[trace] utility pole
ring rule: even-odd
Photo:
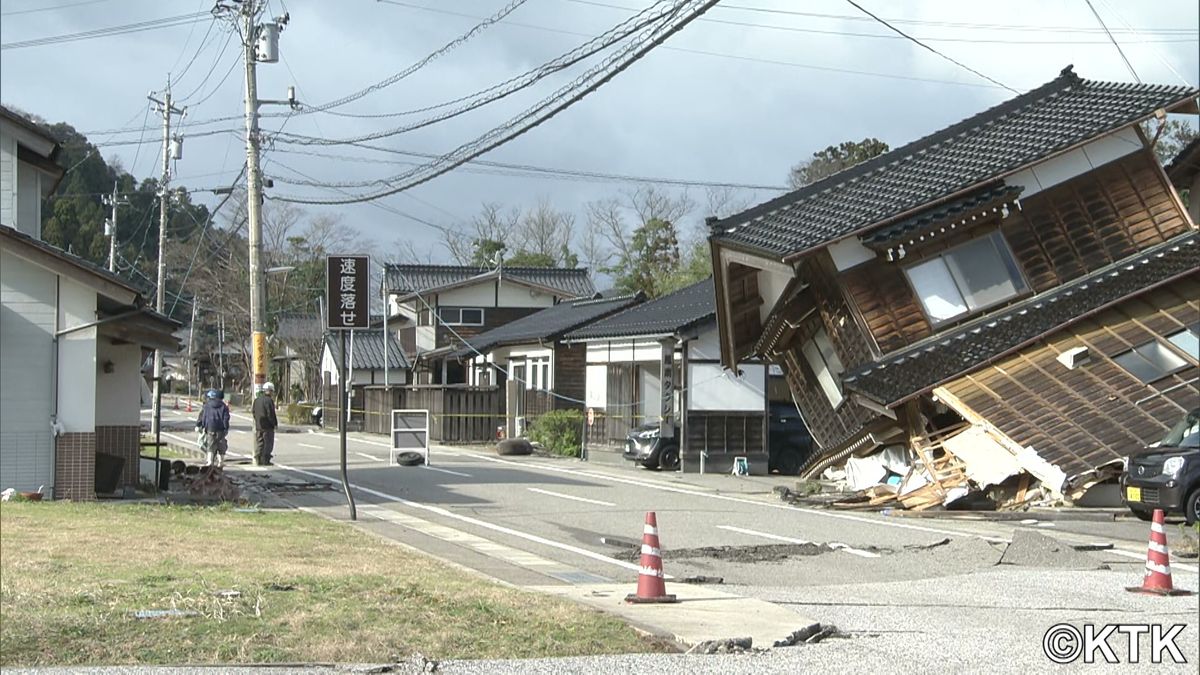
[[[108,267],[109,271],[115,273],[116,269],[116,265],[115,261],[116,255],[117,222],[118,206],[130,204],[128,200],[125,196],[119,196],[118,189],[118,184],[115,180],[112,196],[103,196],[103,203],[111,207],[111,218],[105,222],[106,230],[106,234],[110,237],[109,248],[109,258]]]
[[[289,88],[287,101],[258,100],[256,66],[258,62],[273,63],[278,61],[278,36],[290,18],[287,13],[269,22],[257,23],[262,7],[260,0],[244,0],[236,7],[220,2],[217,6],[218,12],[237,13],[240,21],[239,30],[243,39],[245,76],[245,115],[247,166],[247,200],[249,255],[250,306],[253,388],[252,398],[260,393],[267,375],[266,304],[265,270],[262,263],[262,227],[263,179],[260,168],[261,137],[258,122],[259,107],[264,104],[279,104],[297,107],[293,88]]]
[[[156,104],[156,111],[162,114],[163,122],[162,178],[159,188],[160,206],[156,293],[156,311],[162,314],[165,310],[165,253],[170,173],[170,162],[172,151],[179,146],[173,146],[170,131],[172,115],[184,116],[184,110],[173,106],[169,79],[163,100],[156,99],[152,94],[147,97]],[[162,352],[157,348],[154,353],[153,386],[153,407],[152,430],[157,442],[161,423],[161,398]]]

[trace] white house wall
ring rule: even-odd
[[[463,307],[482,307],[486,308],[495,306],[496,294],[494,281],[489,279],[488,281],[440,292],[437,296],[437,302],[438,306]]]
[[[585,402],[587,407],[603,409],[607,407],[607,372],[608,368],[606,364],[593,365],[586,365],[585,385]]]
[[[49,417],[53,410],[53,335],[55,328],[55,274],[4,250],[0,250],[0,486],[32,491],[44,484],[49,492],[53,484],[53,444]]]
[[[17,170],[17,188],[16,221],[17,229],[37,239],[41,239],[41,205],[42,201],[40,172],[34,166],[18,161]]]
[[[499,307],[521,307],[525,308],[536,307],[548,307],[553,305],[555,299],[553,295],[518,284],[509,282],[501,283],[499,291]]]
[[[93,327],[60,336],[58,346],[58,420],[67,432],[95,432],[95,405],[96,383],[97,328]],[[95,290],[62,276],[60,280],[59,299],[59,327],[63,330],[95,321],[97,301]]]
[[[1134,129],[1131,127],[1091,142],[1079,148],[1037,164],[1030,168],[1005,177],[1005,183],[1024,187],[1020,198],[1025,199],[1039,192],[1083,174],[1110,162],[1140,150],[1145,147]]]
[[[96,397],[95,425],[100,426],[136,426],[140,424],[140,383],[143,378],[141,372],[141,346],[133,344],[113,345],[109,339],[101,336],[97,351],[97,390],[103,394]],[[104,372],[105,362],[112,362],[111,373]]]
[[[17,144],[13,137],[3,132],[7,131],[7,124],[0,124],[0,224],[13,226],[17,224],[16,215],[17,207],[16,195],[17,191]]]
[[[763,365],[742,364],[737,368],[741,376],[734,376],[732,372],[724,371],[719,363],[690,363],[688,377],[689,411],[761,412],[765,409],[766,369]]]

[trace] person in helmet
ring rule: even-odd
[[[203,447],[206,453],[206,466],[223,466],[224,459],[227,449],[227,436],[229,428],[230,416],[229,410],[223,400],[223,392],[216,389],[210,389],[206,394],[206,400],[200,411],[196,424],[196,430],[203,433]]]
[[[278,426],[275,403],[273,399],[275,388],[272,382],[266,382],[262,388],[261,394],[256,398],[252,406],[252,415],[254,419],[256,429],[255,440],[255,464],[261,466],[270,466],[272,459],[275,431]]]

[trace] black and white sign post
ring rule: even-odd
[[[348,502],[351,520],[356,520],[356,507],[348,480],[347,467],[347,430],[352,389],[347,379],[347,359],[346,332],[356,329],[365,329],[369,327],[369,257],[364,255],[327,256],[327,329],[340,332],[340,356],[338,364],[339,386],[340,465],[341,479]]]

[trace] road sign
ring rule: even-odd
[[[595,419],[595,410],[589,407],[586,412],[586,416],[587,424],[589,427],[594,425]]]
[[[369,257],[365,255],[327,256],[327,327],[331,330],[365,329],[369,327]]]

